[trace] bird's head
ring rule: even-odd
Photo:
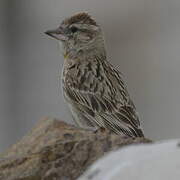
[[[84,13],[78,13],[71,17],[64,20],[57,29],[53,30],[49,30],[45,32],[48,35],[62,42],[62,43],[64,47],[67,51],[76,50],[92,50],[99,47],[100,46],[104,46],[102,32],[100,27],[95,21],[89,14],[82,12]]]

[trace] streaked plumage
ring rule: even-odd
[[[121,73],[112,66],[107,60],[102,31],[99,25],[86,13],[80,13],[64,20],[58,29],[55,34],[49,33],[54,31],[49,31],[46,33],[62,41],[65,60],[64,65],[62,79],[64,97],[70,108],[73,116],[73,118],[77,125],[84,128],[93,127],[97,128],[102,127],[106,128],[117,134],[130,136],[131,137],[142,137],[143,135],[136,109],[129,95]],[[57,35],[63,36],[66,36],[62,38]]]

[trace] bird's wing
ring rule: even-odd
[[[98,126],[102,127],[106,127],[111,130],[118,134],[122,134],[133,137],[140,137],[144,135],[141,129],[139,119],[135,107],[130,98],[128,94],[127,89],[122,79],[122,75],[109,64],[103,64],[103,71],[101,68],[101,74],[103,80],[98,76],[92,78],[97,80],[92,82],[96,87],[95,91],[89,88],[80,89],[75,87],[68,88],[64,89],[67,96],[71,98],[71,103],[78,108],[79,112],[81,112],[84,117],[85,118],[90,120],[90,122],[95,122]]]

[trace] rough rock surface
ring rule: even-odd
[[[90,131],[78,128],[55,119],[49,118],[45,118],[40,121],[37,124],[31,131],[16,144],[11,147],[4,153],[0,157],[0,180],[56,180],[54,179],[63,180],[73,180],[83,173],[89,165],[110,150],[118,148],[129,144],[138,143],[144,143],[151,142],[150,140],[143,138],[131,139],[133,138],[122,138],[116,135],[111,134],[106,131],[105,132],[99,131],[97,133]]]
[[[165,141],[157,143],[140,145],[133,145],[126,148],[120,149],[114,152],[111,152],[93,164],[84,175],[77,180],[176,180],[180,179],[180,140],[172,140],[170,141]]]

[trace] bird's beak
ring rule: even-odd
[[[66,36],[61,28],[57,28],[57,29],[45,31],[47,32],[44,33],[58,40],[65,41],[67,40],[67,36]]]

